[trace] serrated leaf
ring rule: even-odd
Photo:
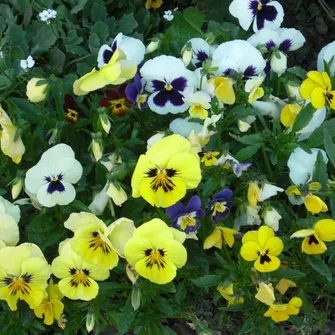
[[[137,21],[135,20],[133,12],[129,14],[124,14],[120,20],[118,22],[118,29],[120,32],[121,30],[123,34],[131,34],[138,25]]]
[[[327,277],[326,278],[329,282],[332,281],[332,275],[328,266],[320,256],[312,256],[307,259],[308,262],[314,270],[323,276]]]
[[[296,269],[288,268],[281,268],[275,271],[270,274],[270,277],[275,279],[280,278],[278,279],[285,278],[300,278],[306,276],[306,274]]]
[[[233,134],[230,134],[231,137],[239,142],[240,142],[247,145],[251,145],[255,144],[255,145],[259,144],[263,142],[264,137],[262,133],[255,133],[257,134],[245,135],[241,137]]]
[[[87,0],[79,0],[77,5],[71,9],[70,13],[73,14],[75,14],[82,10],[85,6],[87,2]]]
[[[316,110],[312,105],[313,104],[309,103],[301,110],[297,116],[293,125],[292,132],[294,132],[294,133],[299,131],[308,125],[308,124],[313,117],[314,114]]]
[[[335,146],[331,138],[327,129],[325,127],[324,132],[324,144],[326,151],[327,155],[334,167],[335,167]]]
[[[101,43],[105,43],[105,42],[109,36],[109,29],[107,25],[103,22],[102,21],[98,21],[92,28],[91,32],[97,34],[97,35],[99,38]]]
[[[202,34],[202,32],[201,28],[204,23],[204,21],[205,15],[200,12],[196,7],[189,7],[184,10],[183,15],[184,20],[190,24],[190,26],[191,26],[201,34]]]
[[[49,53],[49,65],[53,67],[55,69],[60,73],[62,72],[65,61],[66,56],[65,55],[61,50],[56,47],[54,47]]]
[[[36,35],[32,38],[33,44],[35,47],[34,49],[35,53],[42,53],[47,51],[51,48],[50,47],[54,45],[57,39],[50,25],[40,24],[35,28],[37,28]]]
[[[237,160],[241,161],[245,161],[257,153],[258,150],[260,149],[261,145],[252,145],[244,148],[237,152],[236,155],[235,154]]]
[[[105,6],[99,3],[95,2],[94,1],[91,11],[91,17],[93,21],[94,22],[98,22],[99,20],[104,21],[107,19],[107,10]]]

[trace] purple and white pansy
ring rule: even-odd
[[[208,201],[206,204],[207,207],[210,207],[210,211],[212,216],[212,221],[217,221],[217,220],[228,216],[230,212],[230,207],[234,206],[235,204],[234,202],[229,200],[232,197],[233,193],[230,189],[226,188],[216,194],[213,200]]]
[[[75,158],[74,152],[71,147],[65,144],[58,144],[44,152],[39,162],[27,171],[25,181],[25,186],[28,194],[31,194],[33,198],[36,198],[41,205],[47,207],[52,207],[57,204],[62,205],[66,205],[72,202],[75,198],[76,192],[72,184],[77,183],[81,177],[83,172],[83,169],[81,165]]]
[[[134,78],[134,82],[130,84],[127,85],[125,92],[127,99],[137,105],[140,110],[142,110],[148,106],[147,99],[147,94],[143,94],[143,87],[140,75],[136,74]]]
[[[146,91],[151,93],[148,99],[148,104],[150,109],[155,112],[163,115],[169,113],[175,114],[185,112],[190,106],[183,101],[184,96],[183,93],[187,88],[195,88],[197,84],[196,78],[193,72],[187,69],[182,61],[172,56],[167,56],[163,55],[154,58],[146,62],[139,72],[146,83]]]
[[[272,30],[267,28],[265,28],[251,36],[247,41],[254,46],[259,48],[261,47],[265,53],[269,52],[270,63],[271,69],[279,75],[285,72],[287,67],[287,58],[286,53],[289,51],[294,51],[302,47],[306,40],[299,30],[292,28],[288,29],[284,28],[280,28],[276,30]]]
[[[186,47],[190,46],[192,50],[192,64],[197,68],[201,67],[203,62],[207,60],[212,56],[214,49],[214,48],[207,43],[204,39],[200,38],[193,38],[188,41],[184,47],[183,46],[182,52],[182,54]]]
[[[201,208],[201,199],[197,196],[190,197],[191,198],[186,206],[179,202],[174,205],[170,207],[166,208],[166,214],[173,220],[171,224],[172,227],[180,230],[188,234],[196,231],[200,228],[200,223],[197,219],[205,215],[205,212]]]
[[[284,16],[284,11],[282,5],[278,1],[264,0],[233,0],[229,7],[230,14],[238,19],[240,25],[244,30],[248,30],[251,24],[255,33],[256,32],[264,28],[276,29],[282,24]]]
[[[219,45],[213,54],[213,60],[212,65],[219,68],[215,73],[218,76],[228,76],[232,74],[232,72],[236,72],[242,75],[247,78],[260,74],[264,70],[266,63],[261,54],[255,47],[248,42],[243,40],[235,40],[233,41],[225,42]]]
[[[134,62],[138,65],[143,61],[145,52],[145,47],[142,41],[138,39],[126,36],[121,33],[119,33],[112,42],[111,46],[105,45],[101,46],[98,55],[98,68],[102,68],[103,65],[107,64],[113,55],[117,48],[118,49],[122,50],[126,56],[126,59]]]

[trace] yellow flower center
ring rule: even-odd
[[[181,219],[181,229],[184,230],[189,226],[195,226],[196,222],[196,220],[188,215],[187,216],[183,216]]]
[[[84,285],[82,286],[88,287],[92,284],[91,283],[89,276],[89,270],[86,269],[80,270],[73,268],[69,270],[72,277],[70,281],[70,285],[77,288],[80,285]]]
[[[164,259],[165,253],[166,252],[162,249],[146,249],[144,252],[145,256],[147,256],[147,259],[145,263],[147,265],[145,266],[151,269],[155,264],[158,268],[158,269],[163,268],[161,269],[165,268],[166,263]]]
[[[76,123],[78,118],[78,114],[80,114],[76,111],[71,109],[67,109],[66,118],[67,121],[71,123]]]
[[[20,293],[24,295],[29,295],[31,290],[31,288],[29,285],[30,281],[31,283],[32,275],[26,274],[25,275],[18,277],[8,277],[4,278],[3,283],[7,286],[11,296],[13,296]]]
[[[139,95],[137,99],[137,102],[138,104],[142,104],[146,102],[147,96],[145,95]]]
[[[127,115],[129,110],[128,105],[126,98],[120,98],[122,99],[111,100],[112,114],[121,117]]]
[[[170,91],[173,89],[172,85],[170,84],[166,84],[165,86],[165,90]]]
[[[262,5],[260,4],[258,4],[257,10],[260,11],[262,10]]]
[[[91,234],[93,238],[89,242],[89,248],[91,248],[95,251],[96,249],[101,248],[102,252],[107,255],[111,253],[112,251],[112,250],[109,244],[106,243],[102,238],[99,232],[96,231]]]
[[[162,189],[166,193],[173,191],[176,185],[175,185],[171,179],[173,177],[177,174],[177,170],[166,168],[168,169],[163,169],[151,168],[153,169],[149,169],[146,173],[146,176],[153,179],[150,184],[153,191],[156,192],[160,189]]]
[[[226,202],[217,202],[213,204],[212,208],[213,212],[213,216],[215,216],[217,212],[222,213],[227,209],[226,204]]]

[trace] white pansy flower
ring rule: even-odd
[[[168,21],[172,21],[174,17],[174,16],[171,10],[167,10],[169,11],[165,11],[163,17],[164,19]]]
[[[172,121],[169,126],[170,129],[173,133],[178,134],[187,138],[190,135],[193,129],[194,130],[196,134],[197,133],[201,132],[204,126],[200,124],[195,122],[189,122],[190,118],[192,117],[188,117],[184,119],[182,118],[178,118]]]
[[[0,214],[0,249],[6,246],[15,246],[19,241],[19,230],[17,222],[16,223],[14,219],[12,216],[5,214]]]
[[[202,66],[202,63],[211,57],[215,49],[207,43],[204,39],[200,38],[192,38],[186,43],[182,49],[182,54],[188,46],[191,48],[192,60],[192,64],[196,67],[198,68]]]
[[[335,75],[335,41],[333,41],[322,48],[318,55],[317,60],[317,70],[320,72],[325,72],[324,61],[328,63],[332,60],[330,67],[331,76]]]
[[[287,164],[290,170],[289,175],[290,178],[295,185],[303,184],[311,180],[312,178],[315,167],[315,163],[317,158],[318,152],[322,152],[321,153],[326,164],[328,160],[326,153],[322,150],[317,148],[311,148],[312,153],[308,153],[299,147],[298,146],[291,154],[288,160]]]
[[[66,205],[72,202],[75,198],[76,192],[72,184],[77,183],[82,175],[83,169],[80,163],[75,159],[75,155],[71,147],[65,144],[58,144],[43,153],[39,162],[33,167],[28,170],[26,174],[25,185],[27,191],[34,195],[41,205],[47,207],[52,207],[57,204],[62,205]]]
[[[271,227],[274,231],[278,231],[279,227],[279,222],[282,217],[277,211],[277,210],[272,207],[269,207],[265,209],[265,214],[263,211],[263,216],[264,222],[267,226]]]
[[[279,120],[282,106],[279,104],[275,102],[267,101],[256,101],[252,103],[252,106],[256,109],[264,116],[269,116],[273,118],[274,119]]]
[[[112,42],[111,46],[105,45],[101,46],[98,55],[98,67],[101,68],[110,61],[114,53],[117,49],[121,50],[126,56],[126,60],[134,62],[138,65],[143,61],[145,53],[145,47],[142,41],[138,39],[132,37],[126,36],[121,33],[119,33]],[[125,60],[122,61],[125,62]]]
[[[6,214],[12,216],[16,223],[20,222],[19,221],[21,216],[19,206],[12,203],[4,198],[0,196],[0,214]]]
[[[51,9],[45,9],[47,10],[43,10],[40,14],[39,12],[39,16],[41,20],[47,22],[47,24],[50,24],[50,19],[55,19],[57,15],[57,12],[55,10]]]
[[[32,68],[34,66],[35,62],[35,60],[31,57],[33,56],[28,56],[28,58],[26,59],[21,60],[20,63],[21,68],[24,68],[22,69],[27,70],[28,68]]]
[[[278,192],[283,192],[284,190],[285,189],[266,183],[265,182],[259,192],[258,196],[258,200],[261,202],[273,196],[277,195]]]

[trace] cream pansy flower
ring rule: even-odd
[[[57,204],[62,205],[67,205],[75,199],[76,193],[73,184],[78,182],[82,175],[83,169],[80,163],[75,159],[75,155],[71,147],[65,144],[58,144],[44,152],[39,162],[33,167],[28,170],[25,179],[25,186],[28,191],[33,194],[41,205],[47,207],[52,207]]]

